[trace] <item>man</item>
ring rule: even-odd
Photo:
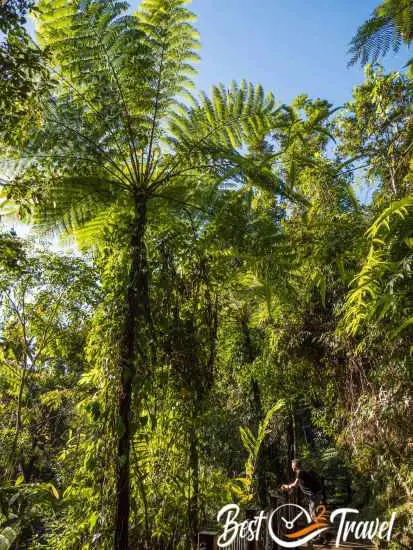
[[[295,481],[289,484],[285,484],[281,486],[281,491],[290,491],[298,487],[299,487],[303,494],[307,497],[309,505],[309,513],[314,521],[316,517],[316,509],[322,500],[323,498],[323,487],[316,475],[305,471],[301,467],[301,461],[295,458],[292,462],[292,470],[296,473],[296,477]]]

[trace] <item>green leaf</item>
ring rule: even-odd
[[[51,492],[56,499],[58,499],[60,498],[59,493],[56,488],[52,483],[49,483],[48,486]]]
[[[25,480],[24,481],[24,476],[25,475],[21,474],[16,478],[15,482],[15,486],[19,486],[23,484]]]

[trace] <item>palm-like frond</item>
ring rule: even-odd
[[[364,65],[369,62],[376,63],[380,57],[384,56],[390,51],[397,52],[400,48],[403,42],[410,44],[413,37],[413,2],[410,0],[385,0],[381,5],[376,8],[373,16],[362,25],[350,43],[349,53],[351,57],[348,65],[353,65],[359,61]]]
[[[126,2],[95,0],[42,0],[39,4],[40,14],[37,21],[39,41],[50,51],[52,72],[56,82],[55,91],[44,104],[44,121],[31,138],[25,154],[32,159],[28,170],[43,172],[38,196],[49,198],[35,217],[48,225],[61,214],[63,227],[79,230],[82,223],[93,224],[93,213],[97,212],[97,181],[110,182],[112,199],[116,201],[114,190],[133,196],[144,191],[148,198],[159,196],[159,190],[165,187],[164,197],[177,186],[189,189],[200,182],[254,184],[272,193],[282,194],[296,201],[298,196],[291,186],[286,184],[272,167],[271,147],[267,145],[274,131],[291,122],[287,109],[277,103],[272,94],[265,94],[263,88],[246,82],[215,86],[210,97],[203,93],[198,100],[190,97],[195,63],[198,59],[199,36],[192,24],[194,16],[185,6],[186,0],[143,0],[135,15],[128,15]],[[65,200],[73,184],[74,199],[69,206]],[[34,179],[23,170],[18,178]],[[80,189],[76,178],[82,178],[84,189]],[[103,210],[109,205],[105,194]],[[84,194],[88,180],[91,190]],[[61,199],[63,208],[56,207]],[[45,212],[52,204],[51,213]],[[68,185],[68,192],[61,190]]]
[[[194,63],[198,62],[199,36],[192,24],[196,17],[185,7],[187,0],[171,0],[167,2],[160,0],[143,0],[137,11],[138,28],[143,31],[143,43],[150,55],[148,59],[150,70],[150,78],[142,79],[141,97],[148,99],[149,104],[145,106],[145,112],[149,115],[147,132],[148,146],[153,148],[154,144],[160,136],[162,125],[178,105],[179,99],[190,97],[190,92],[193,88],[193,77],[196,72]]]
[[[241,440],[245,449],[248,453],[248,457],[245,466],[245,476],[237,478],[230,484],[230,489],[239,499],[243,503],[249,503],[253,498],[253,492],[257,463],[261,447],[265,438],[270,431],[268,427],[275,414],[285,407],[285,400],[278,400],[268,411],[259,424],[257,436],[247,427],[240,427],[240,434]]]
[[[59,128],[75,144],[77,151],[81,147],[109,159],[119,178],[132,185],[142,185],[151,175],[159,156],[159,141],[167,117],[178,100],[188,94],[193,84],[191,78],[195,70],[192,63],[198,59],[196,51],[199,46],[198,35],[191,23],[194,17],[184,6],[185,0],[163,1],[143,1],[135,15],[127,15],[128,4],[124,2],[95,0],[81,1],[43,0],[39,6],[38,32],[40,42],[51,51],[57,79],[59,83],[59,96],[48,107],[48,118],[52,123],[54,142],[59,141]]]
[[[70,107],[82,120],[84,126],[99,128],[99,138],[110,137],[112,142],[116,138],[124,145],[126,140],[129,108],[127,101],[128,97],[134,94],[133,86],[136,80],[132,76],[133,68],[139,71],[145,63],[141,35],[137,27],[135,18],[124,13],[128,6],[125,2],[80,1],[44,0],[39,4],[38,33],[40,43],[51,52],[54,69],[59,85],[58,104],[60,108],[66,107],[66,112]],[[132,67],[131,58],[137,66]]]
[[[84,241],[90,232],[96,233],[96,223],[99,219],[102,229],[108,220],[102,216],[109,208],[126,199],[125,195],[114,182],[103,177],[89,176],[62,177],[49,183],[46,196],[42,198],[34,214],[33,221],[40,230],[45,231],[56,230],[60,233],[76,233],[83,236]]]
[[[271,93],[265,94],[263,88],[242,80],[240,85],[233,81],[228,89],[224,85],[214,86],[210,97],[204,93],[190,105],[182,105],[170,118],[169,131],[165,144],[173,153],[169,168],[162,174],[165,178],[177,173],[181,177],[193,177],[199,169],[214,177],[215,185],[227,183],[254,184],[273,193],[287,194],[286,186],[272,169],[273,157],[267,142],[272,140],[272,131],[284,124],[285,106],[279,104]]]
[[[225,146],[231,149],[237,149],[263,140],[276,125],[276,116],[285,108],[275,100],[272,93],[265,95],[263,88],[242,80],[240,85],[233,81],[228,89],[222,84],[212,87],[211,99],[203,92],[199,100],[195,100],[195,104],[190,107],[184,107],[171,118],[170,129],[174,137],[171,144],[173,146],[179,143],[179,147],[186,149],[186,153],[190,154],[196,150]]]
[[[367,258],[361,270],[353,282],[353,286],[346,299],[343,320],[346,331],[354,336],[365,323],[372,320],[378,321],[389,315],[398,316],[400,327],[396,334],[410,326],[409,320],[412,316],[411,301],[411,276],[413,261],[412,246],[413,224],[413,197],[407,197],[393,203],[379,215],[366,234],[371,243]]]

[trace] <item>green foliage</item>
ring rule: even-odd
[[[285,406],[285,402],[280,400],[271,407],[266,414],[263,420],[259,424],[256,437],[248,427],[240,427],[240,434],[242,443],[245,449],[248,453],[248,457],[245,466],[245,476],[237,478],[230,483],[230,490],[242,504],[246,504],[252,501],[254,497],[254,488],[257,463],[262,444],[265,438],[270,432],[269,425],[274,415],[278,412]]]
[[[34,2],[30,0],[7,0],[1,4],[0,15],[0,78],[0,143],[21,143],[25,138],[30,126],[39,116],[39,98],[51,88],[48,74],[43,65],[44,59],[43,52],[33,44],[25,28],[27,13],[34,7]]]
[[[0,548],[8,549],[13,548],[14,544],[29,537],[33,527],[52,515],[56,505],[56,501],[59,497],[57,490],[52,483],[33,483],[29,484],[23,483],[23,475],[15,481],[15,486],[3,486],[0,491]]]
[[[355,88],[353,98],[339,114],[328,101],[299,96],[289,106],[279,104],[272,94],[247,81],[214,86],[209,94],[192,92],[199,42],[193,15],[183,0],[144,0],[132,15],[124,1],[40,0],[35,12],[38,47],[23,34],[24,3],[8,2],[10,38],[1,51],[11,68],[2,82],[2,170],[1,209],[8,219],[16,212],[44,235],[74,236],[77,248],[73,256],[47,251],[5,230],[0,234],[0,455],[1,489],[0,545],[60,550],[111,549],[120,524],[117,517],[121,473],[127,472],[129,546],[144,549],[195,548],[198,530],[214,521],[217,511],[234,496],[244,505],[269,506],[279,484],[290,479],[290,458],[299,455],[326,479],[331,504],[355,503],[365,514],[401,511],[400,544],[411,545],[412,447],[411,369],[412,285],[412,83],[405,74],[367,67],[365,83]],[[399,17],[392,2],[385,2],[356,40],[354,53],[366,60],[409,39],[409,8],[403,4]],[[373,191],[370,203],[361,204],[356,191],[357,175]],[[19,61],[26,67],[22,93],[14,78]]]
[[[350,65],[359,61],[364,65],[369,62],[376,63],[380,57],[384,56],[390,51],[397,52],[403,43],[410,44],[413,38],[413,6],[411,0],[384,0],[380,5],[376,7],[371,18],[364,23],[358,30],[351,42],[349,52],[351,56]]]
[[[411,237],[413,233],[412,217],[413,197],[406,197],[389,205],[376,219],[365,235],[371,243],[367,258],[362,268],[353,283],[353,289],[349,292],[345,305],[345,312],[343,320],[347,331],[353,335],[357,333],[361,325],[365,326],[375,320],[381,321],[389,318],[393,320],[393,336],[395,337],[410,326],[413,312],[411,308],[411,284],[412,248]]]
[[[12,546],[17,536],[17,533],[10,527],[6,527],[0,531],[0,546],[1,550],[9,550]]]

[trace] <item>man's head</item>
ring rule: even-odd
[[[299,471],[301,468],[301,462],[300,460],[295,458],[295,459],[292,460],[292,470],[295,472]]]

